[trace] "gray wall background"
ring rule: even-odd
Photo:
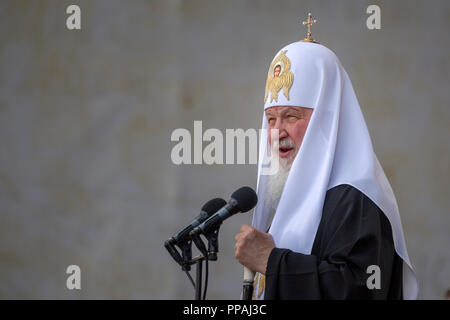
[[[185,274],[180,271],[163,247],[163,241],[195,216],[204,202],[216,196],[226,198],[241,185],[256,186],[256,165],[173,165],[170,159],[172,131],[177,128],[193,129],[193,120],[203,120],[203,128],[260,128],[266,72],[273,55],[283,46],[306,36],[302,22],[310,10],[318,20],[312,35],[337,54],[351,78],[369,128],[377,154],[390,180],[398,201],[410,257],[417,271],[421,299],[442,299],[450,286],[449,183],[450,64],[449,57],[450,1],[205,1],[121,1],[117,0],[73,1],[4,1],[0,1],[0,298],[193,299],[193,290]],[[210,265],[209,299],[238,299],[241,290],[242,268],[234,259],[234,237],[242,223],[250,223],[251,215],[242,214],[229,220],[221,229],[219,262]],[[69,4],[79,4],[82,12],[82,31],[66,30],[66,9]],[[71,264],[80,265],[82,272],[82,290],[66,290],[66,267]],[[366,8],[371,4],[380,5],[382,29],[373,31],[366,29]]]

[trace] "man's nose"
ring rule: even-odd
[[[287,137],[288,136],[287,131],[283,129],[284,130],[280,130],[279,133],[279,140],[281,140]]]
[[[280,119],[278,119],[274,128],[279,130],[279,140],[280,140],[288,136],[287,131],[285,129],[283,121]]]

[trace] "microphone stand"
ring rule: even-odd
[[[203,255],[199,255],[191,260],[190,263],[192,264],[196,263],[196,273],[195,292],[195,300],[202,300],[201,298],[202,278],[202,263],[205,258]]]
[[[201,239],[200,234],[195,231],[191,232],[190,235],[192,239],[199,251],[203,254],[202,259],[206,261],[206,267],[207,272],[205,280],[205,290],[203,296],[203,300],[207,299],[206,298],[206,294],[208,279],[208,262],[209,260],[213,261],[217,261],[218,243],[218,236],[220,225],[217,226],[217,227],[211,230],[204,234],[205,237],[208,241],[208,251],[205,245]],[[197,263],[197,278],[201,280],[201,275],[202,269],[201,260],[200,263]],[[196,291],[196,298],[200,296],[197,295],[202,293],[197,291]]]
[[[205,260],[207,265],[209,260],[213,261],[217,261],[218,243],[218,235],[220,224],[218,227],[210,231],[204,235],[208,241],[208,251],[206,248],[198,233],[192,233],[191,236],[196,246],[202,254],[191,259],[191,252],[192,240],[178,245],[182,251],[182,257],[175,247],[175,242],[172,237],[166,241],[164,245],[176,262],[181,266],[182,270],[186,272],[190,279],[189,270],[191,269],[191,265],[196,264],[196,280],[194,285],[195,289],[195,300],[202,300],[201,294],[203,261]],[[203,301],[206,297],[206,293],[208,278],[208,273],[205,279],[205,289],[203,297]]]

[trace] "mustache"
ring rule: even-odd
[[[279,141],[279,146],[282,147],[296,148],[296,145],[294,141],[289,138],[283,138],[283,139]]]
[[[283,147],[286,148],[296,148],[296,146],[295,142],[288,137],[287,137],[278,141],[276,140],[272,141],[272,146],[270,147],[275,148]]]

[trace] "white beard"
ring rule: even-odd
[[[270,175],[268,176],[267,181],[265,199],[265,206],[266,210],[270,210],[271,213],[275,212],[277,208],[280,199],[284,188],[285,183],[289,174],[291,165],[287,165],[288,159],[279,158],[279,163],[278,170],[276,174]]]

